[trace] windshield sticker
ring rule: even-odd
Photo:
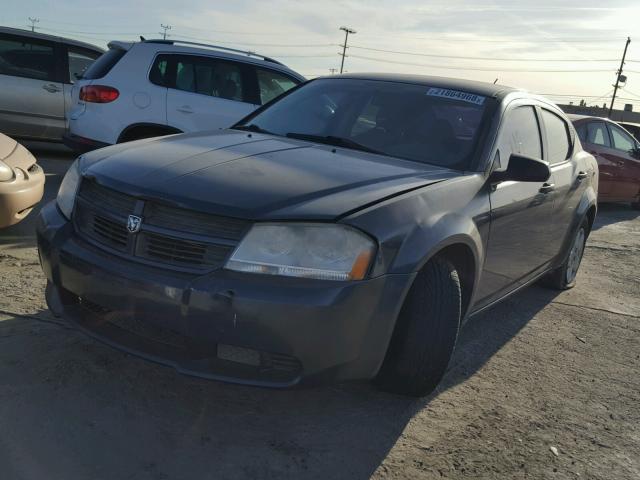
[[[427,91],[426,95],[453,99],[475,104],[478,105],[482,105],[486,97],[482,96],[459,91],[432,87]]]

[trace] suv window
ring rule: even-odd
[[[99,53],[70,46],[67,49],[69,77],[69,82],[73,83],[78,79],[82,77],[85,72],[89,67],[100,55]]]
[[[566,160],[570,154],[571,143],[569,135],[568,125],[564,120],[557,115],[545,109],[541,109],[543,123],[546,135],[547,143],[547,159],[550,164],[560,163]]]
[[[291,89],[299,83],[291,78],[281,73],[270,70],[257,68],[257,74],[260,97],[260,101],[262,105]]]
[[[604,122],[592,122],[587,125],[587,142],[592,144],[609,147],[611,147],[608,133]]]
[[[542,148],[539,125],[533,106],[523,106],[516,108],[508,113],[500,138],[499,147],[503,165],[505,165],[511,153],[516,153],[539,159],[542,159]]]
[[[33,41],[30,39],[22,39],[18,37],[0,37],[0,74],[30,78],[48,81],[56,81],[56,59],[53,44],[46,42]]]
[[[98,79],[104,77],[118,62],[121,58],[125,55],[126,51],[119,48],[112,48],[103,54],[93,63],[89,67],[83,75],[83,79]]]
[[[630,152],[634,150],[636,145],[632,137],[624,131],[618,127],[614,125],[609,125],[610,130],[613,143],[613,147],[618,150],[621,150],[626,152]]]
[[[240,65],[234,62],[207,57],[189,56],[182,56],[177,59],[175,70],[175,83],[173,88],[180,90],[237,101],[244,101],[245,99],[242,70]]]

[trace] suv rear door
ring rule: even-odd
[[[61,45],[55,42],[18,35],[1,33],[0,38],[0,113],[0,131],[8,135],[51,140],[59,140],[65,129],[65,119],[63,81],[64,76]]]
[[[256,106],[251,102],[251,86],[250,67],[242,63],[214,57],[180,54],[165,54],[169,59],[169,74],[167,78],[167,124],[186,132],[227,128],[254,110]]]

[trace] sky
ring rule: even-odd
[[[632,102],[635,112],[640,108],[640,0],[579,1],[517,0],[478,1],[380,0],[232,0],[113,0],[97,2],[90,0],[0,0],[0,25],[30,29],[29,17],[40,20],[34,25],[37,31],[74,38],[104,47],[108,41],[161,37],[161,24],[169,25],[168,38],[210,43],[253,51],[276,58],[307,77],[331,74],[331,69],[339,69],[344,33],[338,28],[346,26],[358,32],[349,36],[345,72],[391,72],[446,76],[502,83],[545,95],[559,103],[578,102],[583,98],[591,105],[609,103],[626,38],[631,37],[625,68],[627,82],[619,92],[616,108]]]

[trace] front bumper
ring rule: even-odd
[[[120,349],[175,368],[184,373],[209,378],[263,386],[283,387],[311,381],[338,380],[374,377],[381,364],[403,300],[414,275],[386,275],[360,282],[334,282],[245,274],[221,270],[204,275],[187,275],[119,259],[85,242],[75,234],[72,224],[63,217],[53,202],[40,211],[37,229],[38,245],[42,267],[49,281],[47,300],[53,312],[66,318],[91,335]]]
[[[45,176],[44,171],[35,163],[30,170],[22,172],[20,177],[16,177],[13,181],[4,182],[0,182],[0,228],[11,226],[23,220],[41,200],[44,192]]]

